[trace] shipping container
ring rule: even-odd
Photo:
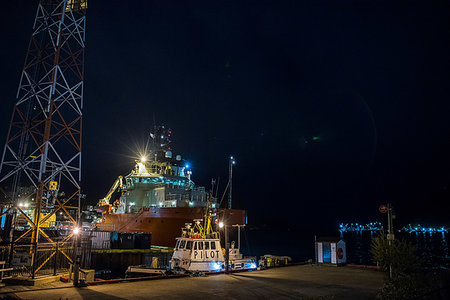
[[[91,231],[90,237],[91,237],[92,244],[92,248],[95,249],[110,249],[111,247],[111,232],[109,231]]]
[[[135,247],[135,234],[133,233],[125,233],[119,232],[119,249],[134,249]]]
[[[151,234],[147,233],[135,233],[135,249],[150,249],[151,247]]]

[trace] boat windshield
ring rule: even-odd
[[[188,241],[187,240],[186,249],[191,250],[192,248],[192,241]]]

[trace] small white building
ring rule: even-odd
[[[316,263],[324,264],[328,264],[341,265],[346,264],[346,245],[345,241],[339,238],[331,237],[324,237],[322,238],[318,238],[315,243],[315,247]]]

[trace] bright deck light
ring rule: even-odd
[[[145,156],[142,156],[140,159],[142,163],[145,163],[147,159]]]
[[[224,227],[224,223],[222,222],[223,221],[219,222],[219,227],[222,228]]]
[[[79,233],[79,229],[80,228],[76,227],[73,229],[73,233],[76,235],[80,234]]]

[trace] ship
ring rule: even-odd
[[[195,185],[192,179],[192,169],[189,163],[179,155],[174,155],[171,146],[171,137],[172,131],[164,126],[155,126],[149,137],[146,148],[141,155],[135,162],[135,166],[128,175],[117,178],[104,198],[98,201],[97,210],[102,213],[101,218],[94,223],[97,230],[131,233],[151,233],[152,245],[168,247],[173,247],[176,238],[180,236],[181,228],[196,219],[202,219],[205,211],[209,205],[216,215],[216,220],[220,220],[229,224],[245,225],[247,221],[247,212],[241,209],[221,208],[216,198],[212,196],[213,186],[209,192],[205,187]]]

